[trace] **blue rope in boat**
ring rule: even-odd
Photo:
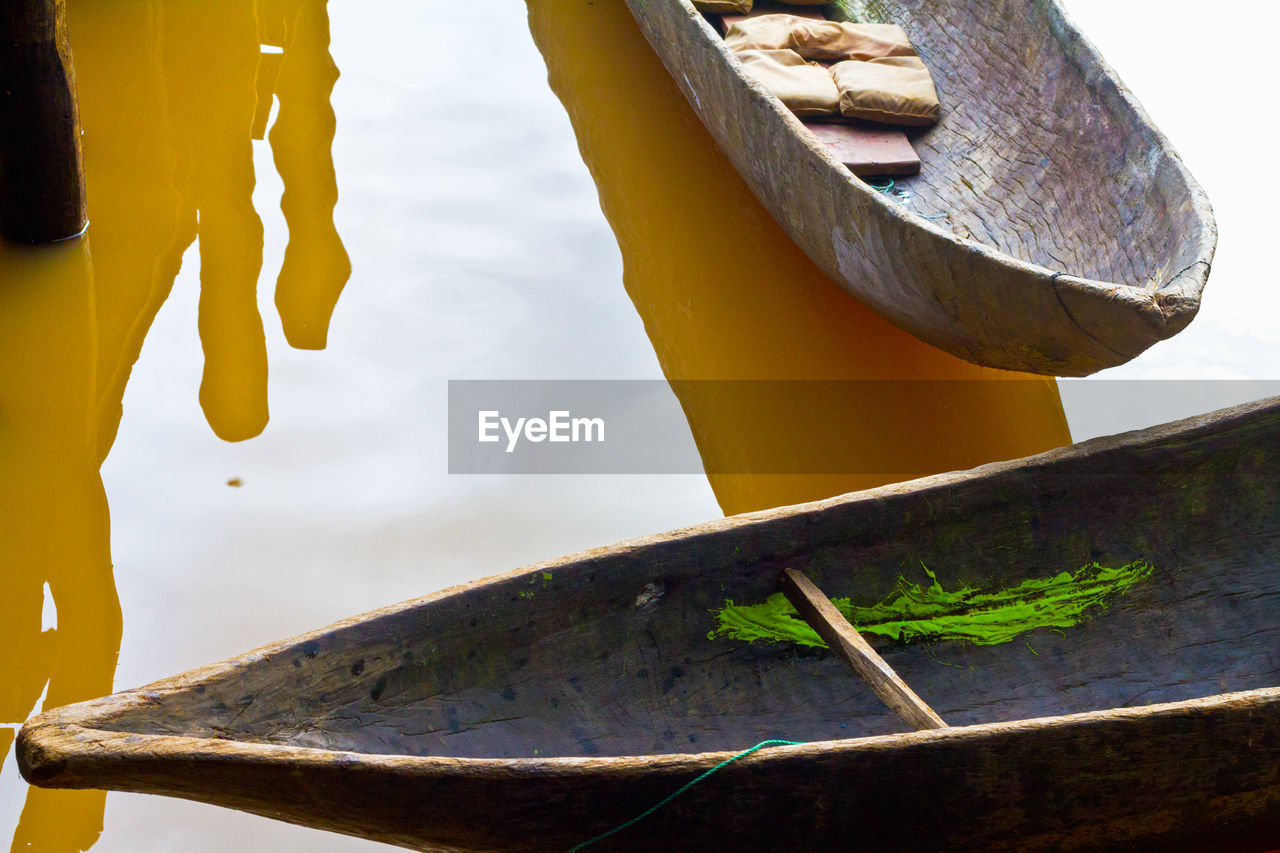
[[[761,742],[721,762],[690,781],[654,805],[635,817],[617,826],[569,849],[566,853],[576,853],[637,823],[660,809],[693,787],[727,766],[765,747],[777,745],[803,745],[803,742],[775,739],[769,739]]]
[[[877,184],[870,181],[864,181],[867,185],[883,194],[892,198],[890,194],[896,185],[892,178],[886,178],[887,184]],[[921,218],[928,220],[934,220],[946,218],[950,215],[945,213],[929,216],[917,214]]]

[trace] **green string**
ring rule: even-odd
[[[868,186],[889,197],[891,191],[896,186],[895,181],[891,178],[885,178],[887,184],[879,184],[868,181],[864,181]],[[936,220],[946,218],[950,215],[947,213],[929,216],[922,215],[917,213],[916,215],[927,220]]]
[[[632,826],[665,806],[691,788],[727,766],[767,746],[780,745],[803,745],[803,742],[775,739],[769,739],[761,742],[721,762],[685,784],[674,792],[640,814],[633,818],[603,833],[570,848],[566,853],[575,853]]]

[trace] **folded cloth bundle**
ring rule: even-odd
[[[693,0],[693,4],[700,12],[722,14],[747,14],[753,9],[753,0]],[[831,0],[780,0],[787,5],[808,6],[824,5]]]
[[[805,59],[828,60],[860,59],[865,60],[883,57],[914,56],[915,52],[902,28],[894,24],[854,23],[811,19],[788,14],[760,15],[734,22],[725,36],[726,45],[735,52],[748,49],[766,50],[793,49]]]
[[[938,120],[940,109],[937,93],[928,70],[917,56],[875,58],[867,61],[851,60],[837,63],[829,69],[839,91],[839,109],[844,116],[902,125],[930,125]]]
[[[735,55],[742,61],[748,73],[780,99],[795,115],[803,117],[836,114],[839,106],[839,93],[828,67],[808,63],[794,50],[742,50]]]

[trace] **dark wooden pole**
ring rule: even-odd
[[[0,235],[13,240],[39,244],[82,234],[87,222],[84,195],[80,134],[74,73],[66,27],[65,0],[0,0]]]

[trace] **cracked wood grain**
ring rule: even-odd
[[[905,0],[861,4],[875,20],[902,25],[931,71],[944,108],[938,125],[908,134],[922,162],[919,175],[897,179],[900,202],[868,188],[802,131],[800,123],[772,96],[747,78],[718,35],[686,0],[627,0],[641,28],[716,141],[764,205],[825,273],[888,320],[935,346],[981,365],[1075,377],[1122,363],[1184,328],[1194,318],[1211,265],[1217,233],[1207,198],[1135,99],[1053,0]],[[850,2],[829,7],[834,18],[849,18]]]

